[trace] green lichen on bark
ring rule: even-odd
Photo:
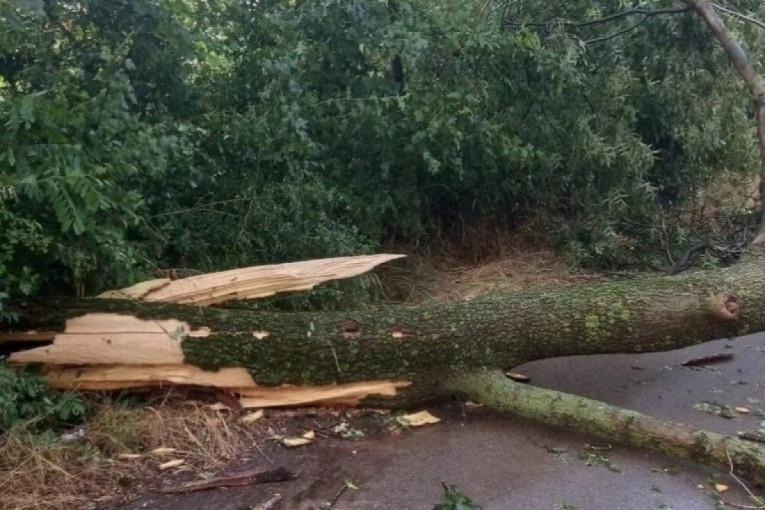
[[[207,338],[184,337],[182,347],[187,363],[213,370],[223,367],[245,367],[259,384],[320,384],[381,379],[427,381],[449,368],[488,367],[507,368],[536,359],[582,354],[661,351],[765,329],[765,266],[759,258],[735,266],[670,277],[653,277],[486,296],[466,301],[418,307],[391,306],[356,312],[261,312],[237,309],[191,307],[112,300],[53,300],[26,304],[24,320],[17,329],[62,329],[65,318],[96,311],[132,314],[145,319],[175,318],[186,321],[193,327],[209,327],[212,333]],[[710,297],[733,292],[740,296],[740,312],[737,320],[724,320],[714,313]]]
[[[732,462],[735,472],[756,483],[765,483],[765,447],[755,443],[675,423],[656,420],[635,411],[621,409],[601,402],[559,392],[517,383],[506,378],[499,370],[476,370],[471,372],[456,373],[446,381],[448,389],[497,411],[506,412],[528,419],[575,429],[580,432],[592,434],[608,441],[654,450],[679,458],[714,466],[727,472]]]

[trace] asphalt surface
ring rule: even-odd
[[[712,510],[717,502],[709,495],[710,479],[731,487],[719,496],[737,505],[752,505],[743,488],[726,473],[642,450],[616,446],[607,453],[612,468],[588,465],[579,455],[588,444],[603,445],[605,441],[451,402],[428,410],[443,419],[440,424],[404,431],[401,435],[379,434],[355,442],[324,438],[296,451],[275,446],[267,452],[271,463],[261,455],[245,455],[247,468],[286,466],[298,473],[298,480],[284,483],[208,491],[181,496],[164,496],[152,492],[122,508],[247,510],[278,493],[284,497],[281,509],[316,509],[334,497],[348,480],[359,489],[343,491],[333,507],[338,510],[430,510],[442,495],[441,481],[454,485],[486,510],[578,509],[583,510],[639,509]],[[765,333],[729,340],[722,340],[667,353],[556,358],[527,364],[513,370],[530,375],[533,384],[586,396],[655,416],[729,434],[757,430],[764,417],[756,414],[765,411]],[[700,401],[747,408],[752,412],[729,419],[694,408]],[[693,369],[679,366],[685,360],[724,352],[734,354],[733,360]]]

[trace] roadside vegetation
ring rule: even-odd
[[[350,282],[333,283],[303,295],[275,298],[254,306],[293,309],[348,309],[384,302],[442,302],[503,290],[584,282],[643,271],[678,272],[690,267],[734,263],[758,230],[760,165],[751,97],[728,64],[726,54],[698,16],[689,11],[592,23],[624,9],[665,8],[672,2],[396,0],[368,2],[354,0],[280,1],[186,0],[16,0],[0,4],[0,325],[16,320],[15,301],[46,295],[91,296],[169,271],[203,272],[266,263],[394,250],[413,255],[400,265]],[[163,461],[156,448],[176,448],[193,469],[212,469],[264,435],[201,405],[152,397],[62,394],[49,391],[34,374],[19,374],[0,365],[0,489],[13,508],[66,507],[135,490]],[[744,19],[765,19],[762,1],[738,0],[723,3],[734,14],[728,26],[758,69],[765,69],[765,29]]]

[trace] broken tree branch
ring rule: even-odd
[[[691,9],[687,6],[677,6],[661,9],[656,9],[632,8],[617,12],[613,14],[598,18],[587,20],[554,20],[546,22],[528,22],[524,23],[504,22],[503,25],[517,27],[523,26],[538,27],[544,27],[554,23],[558,23],[565,26],[578,28],[611,22],[627,17],[638,15],[646,18],[663,15],[680,14],[687,12]]]
[[[735,10],[727,8],[715,3],[710,4],[717,10],[725,13],[748,22],[756,25],[761,28],[765,29],[765,22],[764,22]]]
[[[456,374],[448,385],[452,390],[497,411],[508,412],[527,419],[570,428],[614,442],[649,449],[676,457],[710,465],[725,471],[732,466],[738,474],[756,483],[765,483],[765,448],[754,443],[676,423],[658,420],[634,411],[626,410],[593,400],[542,388],[517,383],[506,378],[502,372],[497,370],[480,370]]]

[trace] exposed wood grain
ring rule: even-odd
[[[143,320],[132,316],[107,313],[92,313],[67,320],[64,332],[56,334],[52,345],[40,347],[14,353],[9,358],[10,363],[43,363],[55,365],[112,364],[183,364],[183,353],[180,346],[180,336],[201,337],[209,335],[209,330],[205,329],[192,330],[187,323],[175,319],[165,320]]]
[[[348,278],[367,272],[378,265],[405,256],[394,254],[378,254],[361,256],[320,259],[281,264],[257,266],[199,275],[177,280],[160,279],[143,282],[127,288],[103,294],[99,297],[127,297],[152,302],[166,302],[204,306],[221,303],[232,300],[263,298],[284,292],[306,291],[323,282]]]

